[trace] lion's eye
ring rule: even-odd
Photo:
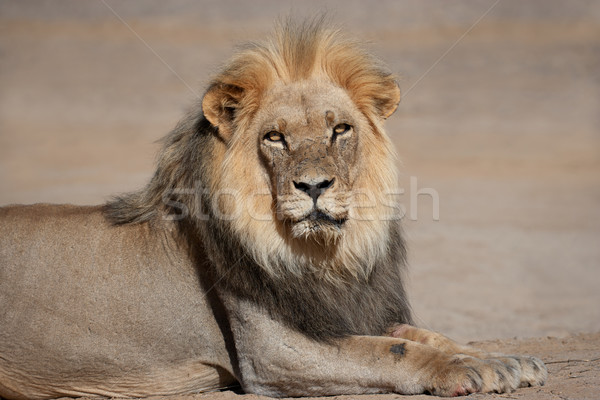
[[[333,139],[335,140],[336,137],[340,135],[343,135],[349,132],[352,128],[350,125],[342,123],[337,125],[333,128]]]
[[[264,137],[264,139],[273,142],[283,142],[284,140],[284,135],[276,131],[269,131]]]

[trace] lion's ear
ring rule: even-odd
[[[375,97],[375,106],[380,116],[384,119],[386,119],[392,115],[396,110],[400,101],[401,97],[401,93],[398,84],[395,80],[390,79],[383,82],[381,89]]]
[[[205,117],[212,125],[218,128],[220,134],[224,139],[228,140],[231,136],[233,129],[233,122],[243,94],[243,89],[234,85],[219,83],[215,83],[208,89],[203,98],[202,103],[202,109]]]

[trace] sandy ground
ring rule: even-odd
[[[594,398],[600,389],[599,369],[600,327],[600,18],[600,3],[592,1],[472,1],[449,4],[443,1],[380,1],[366,8],[360,1],[290,2],[269,0],[241,3],[221,0],[160,2],[0,1],[0,204],[47,202],[90,204],[103,202],[112,194],[141,187],[152,172],[157,140],[170,130],[188,107],[196,103],[209,77],[241,41],[265,36],[276,17],[293,11],[303,16],[327,7],[333,20],[351,34],[371,42],[370,48],[400,74],[404,97],[399,110],[387,125],[402,160],[406,233],[410,248],[409,292],[420,324],[462,341],[485,340],[483,347],[539,355],[550,363],[551,379],[544,389],[526,389],[502,398]],[[233,393],[206,395],[207,399],[235,398]]]

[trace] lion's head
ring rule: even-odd
[[[146,204],[161,199],[164,207],[164,192],[197,186],[199,180],[204,190],[202,213],[191,199],[181,195],[176,199],[195,215],[207,212],[212,226],[219,230],[219,236],[235,234],[236,240],[255,261],[270,273],[300,275],[309,270],[326,276],[367,276],[374,263],[388,255],[393,219],[398,217],[392,198],[397,183],[394,152],[383,127],[383,121],[394,112],[400,99],[400,93],[393,75],[355,43],[317,23],[298,26],[287,24],[279,29],[273,41],[248,45],[213,79],[202,101],[202,115],[195,113],[175,130],[168,139],[153,183],[134,201]],[[201,121],[211,123],[208,129]]]
[[[343,89],[326,81],[312,79],[292,82],[279,82],[265,90],[260,99],[261,105],[243,132],[235,132],[230,139],[232,161],[243,160],[245,167],[235,165],[227,169],[225,182],[236,180],[235,187],[250,190],[242,198],[252,198],[257,193],[269,193],[272,201],[257,205],[264,209],[262,215],[268,216],[294,239],[334,242],[342,235],[349,218],[353,189],[361,172],[360,162],[360,145],[363,140],[359,136],[370,130],[368,123]],[[218,101],[209,95],[204,102]],[[221,124],[220,120],[216,119],[210,122]],[[209,112],[208,119],[215,118]]]

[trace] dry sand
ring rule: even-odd
[[[157,139],[167,133],[190,105],[196,103],[208,78],[241,41],[266,35],[277,15],[313,13],[325,4],[334,22],[342,25],[348,32],[371,42],[371,49],[400,74],[404,97],[399,110],[387,126],[404,164],[400,165],[405,193],[400,199],[407,210],[405,226],[410,248],[409,291],[420,324],[462,341],[487,340],[482,347],[537,355],[549,362],[551,376],[547,387],[521,390],[504,398],[598,398],[599,380],[600,316],[600,48],[600,3],[591,1],[548,1],[510,2],[476,1],[450,4],[442,1],[382,1],[367,7],[358,1],[289,3],[270,0],[242,3],[224,0],[200,2],[107,2],[124,21],[119,20],[102,2],[56,1],[0,1],[0,204],[47,202],[90,204],[103,202],[112,194],[141,187],[152,172]],[[439,195],[439,220],[434,220],[432,197],[417,190]],[[206,399],[237,397],[228,392],[208,395]]]

